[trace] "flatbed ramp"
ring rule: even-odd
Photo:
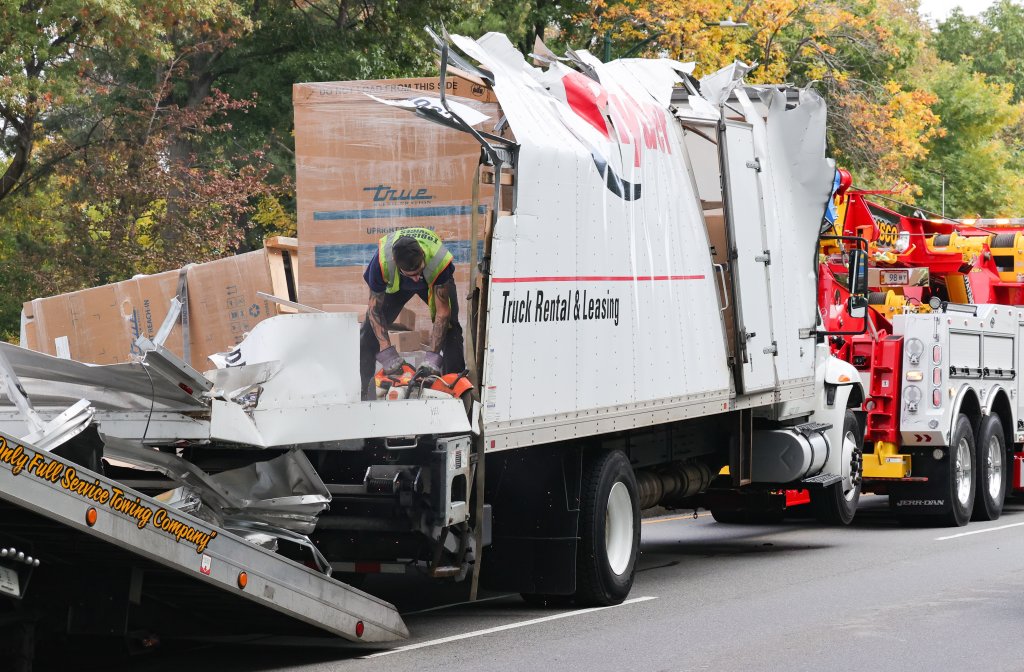
[[[164,585],[164,595],[194,595],[195,620],[201,622],[207,607],[213,602],[232,609],[242,622],[245,600],[354,642],[384,643],[408,638],[408,630],[394,606],[283,556],[247,542],[228,531],[180,511],[66,459],[0,432],[0,534],[28,540],[44,567],[52,562],[69,571],[82,572],[87,567],[123,567],[139,558],[144,559],[132,573],[129,595]],[[45,590],[44,574],[32,582]]]

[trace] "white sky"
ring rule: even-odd
[[[924,18],[930,18],[932,23],[945,20],[954,8],[959,6],[968,15],[977,15],[993,4],[993,0],[920,0],[920,13]]]

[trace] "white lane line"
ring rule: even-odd
[[[461,602],[446,604],[438,606],[426,608],[401,614],[404,617],[429,612],[441,610],[459,606],[507,598],[519,594],[513,593],[483,598],[479,598],[476,600],[469,600]]]
[[[1024,526],[1024,522],[1019,522],[985,529],[977,530],[936,538],[937,541],[953,539],[978,534],[997,531],[1020,526]]]
[[[465,633],[404,646],[393,649],[378,652],[360,657],[367,659],[424,648],[461,640],[528,626],[559,619],[571,617],[657,599],[655,596],[644,596],[627,600],[618,605],[590,608],[565,612],[543,617]]]

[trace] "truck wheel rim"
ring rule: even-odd
[[[971,484],[973,476],[973,471],[969,445],[966,439],[961,439],[957,446],[954,465],[957,493],[957,497],[961,505],[965,506],[969,503]]]
[[[1002,486],[1002,451],[997,438],[993,436],[990,439],[987,446],[985,466],[987,485],[991,500],[998,500]]]
[[[606,553],[610,569],[616,575],[621,575],[626,571],[632,551],[633,513],[632,502],[627,487],[619,480],[612,487],[609,493],[606,510],[605,521],[605,531]]]
[[[847,502],[852,502],[857,491],[856,484],[859,473],[859,468],[855,466],[857,449],[857,439],[852,431],[849,431],[844,434],[843,456],[850,456],[850,464],[849,487],[843,494]]]

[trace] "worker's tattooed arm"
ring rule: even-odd
[[[434,288],[434,298],[436,310],[429,341],[429,350],[436,353],[441,351],[448,328],[451,316],[451,309],[450,298],[456,290],[454,280],[448,280],[447,282]]]
[[[371,292],[368,304],[367,318],[379,343],[380,350],[383,350],[391,346],[390,339],[387,328],[387,322],[384,311],[384,306],[385,292]]]

